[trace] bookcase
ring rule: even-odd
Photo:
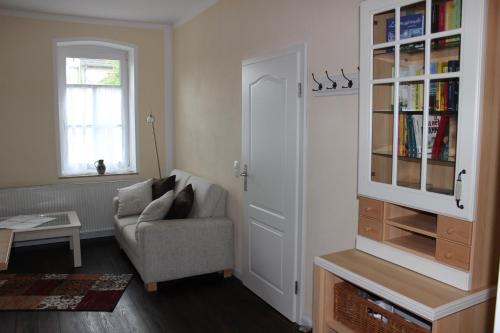
[[[483,29],[484,1],[462,0],[436,0],[414,1],[390,0],[374,0],[364,2],[361,7],[360,70],[360,128],[358,193],[363,196],[370,197],[430,212],[454,217],[470,221],[474,221],[479,128]]]
[[[495,239],[499,229],[495,226],[498,188],[494,184],[499,172],[491,170],[498,162],[498,123],[489,121],[495,112],[485,98],[496,91],[487,66],[498,61],[494,51],[488,53],[485,23],[485,0],[429,0],[421,1],[385,0],[369,0],[361,3],[360,72],[360,119],[358,181],[359,206],[358,233],[355,248],[463,290],[487,286],[491,280],[490,268],[497,264],[491,260],[499,250]],[[487,64],[483,64],[483,53],[488,55]]]
[[[341,333],[387,331],[372,329],[386,325],[396,332],[415,332],[415,326],[402,327],[392,315],[406,311],[412,316],[403,318],[421,327],[416,332],[448,333],[492,332],[498,268],[500,229],[498,219],[500,203],[500,99],[497,94],[500,80],[500,1],[475,0],[449,1],[402,1],[368,0],[361,3],[361,61],[359,179],[359,212],[356,248],[314,257],[313,332]],[[405,126],[421,127],[422,142],[427,142],[429,131],[439,132],[440,119],[429,122],[430,117],[446,115],[446,130],[441,129],[442,142],[448,146],[422,145],[412,152],[408,140],[420,141],[419,136],[400,142],[400,117],[422,115],[422,126],[415,120]],[[456,210],[457,180],[462,168],[466,168],[458,203],[465,208]],[[399,105],[400,86],[419,82],[412,92],[404,92],[406,101]],[[413,14],[412,23],[405,23],[404,39],[398,21]],[[453,2],[461,7],[461,17],[450,15]],[[346,283],[357,290],[339,297]],[[407,68],[401,72],[399,58],[403,52]],[[444,90],[459,93],[444,102]],[[385,73],[386,78],[372,78],[373,73]],[[401,47],[412,43],[420,43],[418,47]],[[486,27],[483,35],[481,23],[484,19]],[[488,7],[486,18],[483,11],[487,2]]]

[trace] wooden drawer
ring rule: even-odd
[[[358,228],[358,234],[378,241],[382,241],[382,224],[380,221],[362,216],[359,217]]]
[[[438,237],[468,245],[470,246],[472,237],[472,223],[470,222],[460,220],[445,216],[439,215],[437,225],[437,233]]]
[[[382,221],[383,217],[383,202],[381,201],[365,198],[359,198],[359,214],[360,216],[369,217],[375,219],[379,221]]]
[[[457,267],[462,269],[469,270],[470,252],[470,247],[465,245],[452,242],[442,239],[437,239],[436,250],[436,259],[449,265]]]

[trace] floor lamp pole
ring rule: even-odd
[[[158,170],[160,179],[162,178],[160,164],[156,137],[154,125],[155,119],[151,112],[147,118],[147,122],[151,124],[152,128],[155,146],[156,155],[157,161]]]

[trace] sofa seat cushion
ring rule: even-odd
[[[121,218],[116,215],[115,214],[114,220],[115,218],[115,223],[116,229],[120,231],[121,232],[125,226],[131,225],[135,225],[137,223],[139,216],[136,215],[132,216],[123,217]]]

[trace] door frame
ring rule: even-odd
[[[307,43],[298,43],[287,47],[266,52],[261,55],[243,60],[241,64],[243,66],[252,64],[290,54],[299,54],[300,58],[298,73],[302,84],[301,89],[301,97],[299,100],[299,109],[298,128],[299,144],[297,176],[298,184],[298,192],[296,196],[296,210],[297,222],[295,228],[295,259],[294,280],[298,281],[298,294],[294,296],[294,322],[311,326],[311,320],[308,318],[304,318],[305,282],[305,261],[306,219],[307,196],[305,192],[307,189],[307,138],[308,131],[307,95]],[[244,160],[243,152],[245,151],[243,138],[246,133],[244,117],[242,116],[242,143],[241,160]],[[244,213],[244,207],[242,204],[241,215],[241,220],[245,224]],[[241,186],[242,199],[244,195],[243,186]],[[246,250],[242,247],[242,257]],[[241,232],[244,233],[244,226],[241,226]],[[242,99],[242,114],[243,116],[243,105],[244,101]]]

